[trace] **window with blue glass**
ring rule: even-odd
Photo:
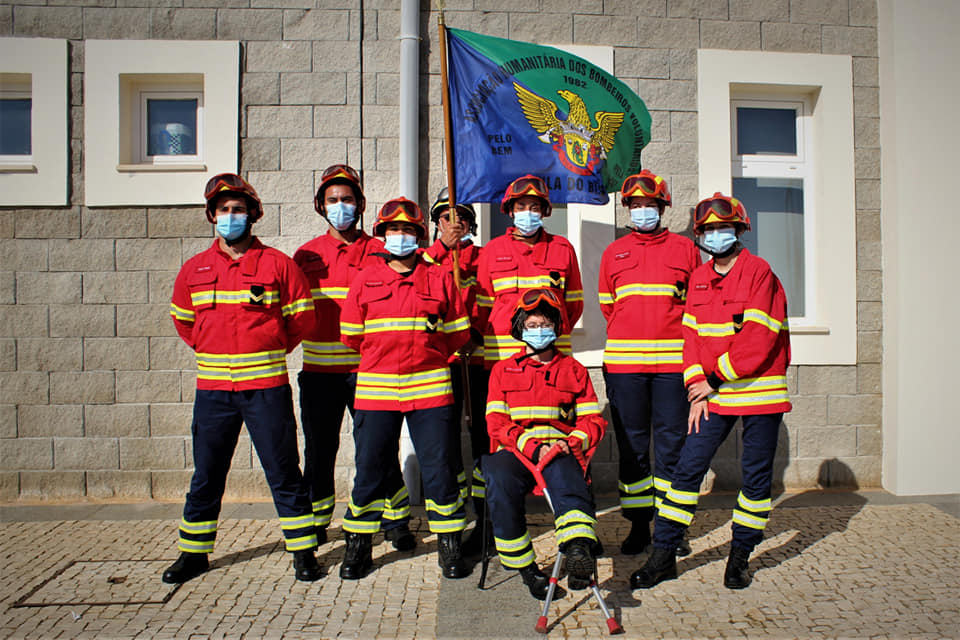
[[[766,259],[785,287],[791,317],[802,318],[812,312],[807,288],[811,282],[806,270],[812,261],[808,255],[810,249],[806,239],[812,236],[810,226],[812,218],[805,196],[813,176],[806,154],[809,125],[805,115],[809,110],[803,100],[733,100],[731,105],[732,133],[732,188],[734,196],[742,201],[750,216],[752,229],[740,238],[748,250]]]
[[[13,160],[27,158],[32,154],[32,109],[31,78],[30,74],[1,73],[0,78],[0,156]]]
[[[196,155],[197,113],[198,99],[151,99],[146,100],[148,133],[147,156]]]
[[[201,147],[202,118],[203,109],[201,93],[179,93],[160,91],[141,91],[140,96],[140,135],[141,161],[149,163],[178,163],[198,161]]]

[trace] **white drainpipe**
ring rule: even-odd
[[[399,195],[418,203],[419,104],[419,0],[401,0],[400,45],[400,112],[399,155]],[[406,422],[401,432],[400,447],[400,464],[412,503],[421,503],[420,471]]]

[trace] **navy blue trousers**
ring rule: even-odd
[[[482,365],[467,365],[467,387],[470,391],[471,407],[469,434],[473,468],[470,493],[473,498],[476,513],[481,514],[483,510],[482,501],[485,497],[485,481],[482,473],[481,458],[490,452],[490,442],[486,424],[486,403],[488,391],[489,373]],[[454,399],[453,411],[456,420],[463,414],[464,398],[463,369],[459,363],[454,363],[450,367]],[[462,494],[466,492],[466,477],[460,480]],[[461,468],[458,477],[459,481],[464,466],[461,461]]]
[[[760,543],[772,508],[771,497],[773,467],[782,413],[743,416],[742,485],[733,514],[732,545],[750,550]],[[709,468],[711,460],[738,420],[738,416],[711,414],[709,420],[701,420],[699,432],[688,435],[680,454],[672,485],[657,514],[654,533],[654,546],[675,550],[696,510],[701,482]]]
[[[354,399],[356,387],[356,373],[327,373],[302,370],[298,377],[302,425],[304,436],[304,478],[309,489],[315,524],[318,528],[326,528],[330,524],[335,503],[334,471],[340,443],[340,432],[345,408],[354,417]],[[388,530],[408,523],[410,515],[409,498],[403,479],[398,460],[394,460],[392,466],[386,466],[382,472],[386,475],[387,501],[383,514],[383,529]]]
[[[344,531],[358,533],[376,533],[380,528],[387,490],[387,478],[382,471],[397,462],[401,427],[405,417],[420,467],[429,528],[432,533],[451,533],[463,530],[466,524],[463,502],[457,480],[457,467],[462,464],[459,449],[459,431],[453,419],[452,405],[408,411],[356,410],[354,430],[356,473],[349,509],[344,519]]]
[[[650,522],[671,484],[676,464],[686,436],[689,405],[681,373],[613,373],[603,372],[619,454],[619,493],[622,516],[633,522]],[[650,453],[651,435],[653,441],[655,457],[655,470],[651,466]]]
[[[533,475],[511,451],[502,450],[484,457],[484,472],[487,482],[487,503],[491,518],[495,542],[503,567],[519,569],[535,561],[532,543],[526,524],[525,498],[537,486]],[[594,502],[582,468],[572,455],[560,455],[542,469],[555,517],[557,541],[562,551],[574,538],[586,538],[597,542],[595,530],[596,523]]]
[[[288,384],[267,389],[239,391],[197,390],[192,424],[194,471],[181,522],[179,548],[183,551],[205,553],[212,552],[226,480],[242,424],[246,426],[265,473],[280,520],[288,552],[316,548],[317,544],[308,492],[300,471],[291,389]]]

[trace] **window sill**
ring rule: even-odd
[[[205,172],[208,167],[204,164],[184,164],[170,163],[168,164],[118,164],[116,170],[121,173],[140,172]]]
[[[795,326],[792,324],[789,325],[789,330],[792,335],[830,335],[831,332],[829,327],[807,326]]]
[[[28,163],[21,164],[13,163],[0,163],[0,173],[37,173],[38,171],[36,165]]]

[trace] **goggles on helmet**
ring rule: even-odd
[[[426,233],[426,223],[422,212],[416,203],[406,198],[400,197],[388,201],[381,207],[374,225],[374,235],[383,236],[386,224],[390,222],[406,222],[414,225],[417,229],[418,237],[423,237]]]
[[[544,205],[543,217],[549,216],[552,210],[549,198],[549,191],[545,183],[541,178],[531,175],[526,175],[517,179],[510,183],[506,190],[501,203],[501,211],[505,214],[510,214],[512,205],[514,201],[525,196],[537,197],[543,201]]]
[[[726,196],[717,191],[713,196],[700,201],[696,207],[694,215],[694,232],[700,232],[703,226],[709,223],[720,222],[736,223],[744,225],[746,231],[751,229],[750,220],[743,205],[738,199]]]
[[[334,179],[343,179],[354,183],[360,185],[360,177],[357,171],[348,165],[342,164],[335,164],[325,169],[321,176],[321,182],[324,183]]]
[[[252,223],[262,216],[262,203],[254,188],[248,182],[238,175],[233,173],[222,173],[214,176],[207,182],[204,192],[204,197],[206,201],[206,211],[208,219],[212,222],[214,217],[212,209],[212,202],[220,193],[235,193],[246,197],[252,204],[248,217]]]
[[[523,292],[517,303],[517,309],[522,309],[526,311],[534,311],[542,302],[559,310],[563,310],[563,304],[556,293],[552,289],[544,288],[538,289],[530,289]]]
[[[643,170],[638,174],[628,176],[625,180],[621,189],[623,206],[627,206],[631,197],[648,197],[660,200],[667,206],[671,206],[672,200],[666,181],[661,177],[647,170]]]

